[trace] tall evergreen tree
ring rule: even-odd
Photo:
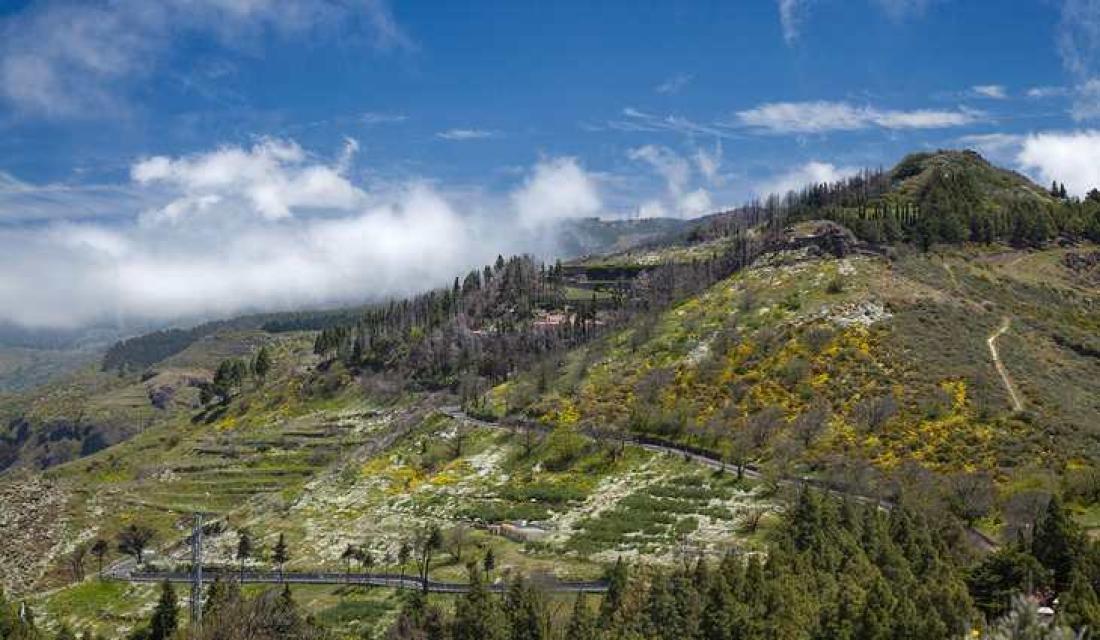
[[[577,594],[569,621],[566,627],[566,637],[570,640],[596,640],[597,634],[595,619],[588,605],[585,594],[582,592]]]
[[[272,365],[270,353],[266,345],[261,346],[254,359],[252,368],[253,372],[257,379],[262,385],[265,382]]]
[[[1039,522],[1034,535],[1032,546],[1033,555],[1052,572],[1056,590],[1061,591],[1067,589],[1074,574],[1076,561],[1082,542],[1081,535],[1072,519],[1063,507],[1060,497],[1054,495],[1048,503],[1044,515]]]
[[[1059,596],[1058,621],[1062,624],[1076,630],[1087,629],[1086,633],[1095,634],[1100,631],[1100,601],[1093,587],[1082,572],[1074,571],[1067,591]]]
[[[284,573],[284,566],[289,560],[289,553],[284,534],[280,532],[276,545],[274,549],[272,558],[279,568],[280,580],[282,580]]]
[[[238,533],[238,542],[236,552],[236,559],[239,564],[239,577],[242,583],[244,579],[245,562],[252,557],[253,547],[250,532],[246,529],[241,529]]]
[[[178,605],[175,591],[170,582],[166,580],[162,583],[160,596],[151,618],[149,628],[149,640],[168,640],[176,631],[178,624]]]
[[[456,603],[454,620],[451,633],[453,640],[505,640],[508,636],[505,621],[501,613],[501,609],[493,599],[481,578],[481,569],[474,563],[469,563],[468,569],[470,588]]]

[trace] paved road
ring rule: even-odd
[[[712,453],[671,443],[616,432],[615,438],[624,438],[627,443],[652,452],[681,456],[685,459],[713,470],[730,471],[737,468],[722,460]],[[830,486],[819,479],[802,476],[780,480],[781,483],[788,485],[810,485],[826,491],[838,497],[846,497],[865,504],[874,504],[883,509],[890,510],[895,506],[893,502],[846,491]],[[459,407],[447,406],[439,408],[440,412],[454,419],[489,428],[498,428],[526,429],[544,432],[550,430],[544,425],[528,422],[518,422],[507,424],[479,419],[468,415]],[[968,537],[975,546],[985,551],[991,551],[997,548],[996,542],[978,530],[967,527],[966,532]],[[752,465],[744,465],[741,471],[743,476],[754,479],[762,479],[762,474],[759,468]]]
[[[261,572],[247,571],[242,574],[232,570],[222,572],[204,566],[204,582],[209,583],[219,574],[244,583],[284,584],[359,585],[415,590],[424,589],[424,582],[417,576],[376,573],[310,572]],[[167,580],[173,583],[189,583],[191,579],[189,572],[153,572],[108,573],[107,578],[142,583],[158,583]],[[548,591],[564,593],[605,593],[608,585],[605,581],[566,582],[555,581],[535,582],[541,588]],[[428,580],[426,590],[433,593],[460,594],[468,592],[471,588],[468,583],[454,583]],[[498,582],[487,586],[490,591],[503,592],[507,587],[506,583]]]

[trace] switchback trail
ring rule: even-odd
[[[996,345],[996,340],[1010,328],[1011,319],[1005,316],[1000,326],[987,340],[987,344],[996,369],[1010,397],[1014,412],[1019,412],[1023,410],[1023,405],[1013,383],[1005,366],[999,355]]]
[[[615,437],[625,442],[652,452],[682,456],[684,459],[716,471],[734,471],[738,467],[722,460],[712,452],[671,442],[616,432]],[[802,477],[792,477],[779,481],[789,485],[810,485],[824,490],[837,497],[846,497],[861,503],[877,505],[880,509],[891,510],[894,506],[893,502],[856,493],[832,486],[816,478]],[[538,423],[524,422],[509,424],[484,420],[470,416],[459,407],[440,407],[439,411],[451,418],[486,428],[530,430],[548,432],[549,428]],[[967,536],[977,548],[988,552],[997,549],[997,543],[988,536],[974,528],[966,527]],[[763,477],[759,468],[746,464],[739,469],[742,476],[758,480]]]

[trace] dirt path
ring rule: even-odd
[[[1023,405],[1005,366],[999,355],[996,345],[996,340],[1009,329],[1011,321],[1008,317],[1004,317],[1000,326],[987,340],[987,344],[993,360],[996,369],[1001,378],[1006,389],[1010,397],[1014,411],[1018,412],[1023,410]]]

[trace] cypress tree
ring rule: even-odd
[[[601,627],[606,628],[610,627],[615,617],[622,610],[628,586],[628,571],[620,556],[614,566],[609,572],[607,577],[608,583],[608,589],[601,604],[600,615],[600,621]]]
[[[549,617],[546,608],[546,603],[541,593],[536,590],[521,576],[512,582],[505,597],[504,609],[506,614],[511,640],[544,640],[550,636]]]
[[[1100,602],[1094,589],[1081,571],[1074,571],[1067,591],[1059,597],[1060,606],[1058,613],[1060,623],[1074,629],[1086,628],[1092,632],[1100,630]]]
[[[1065,511],[1058,496],[1053,496],[1048,503],[1044,516],[1039,523],[1035,533],[1032,546],[1033,554],[1042,564],[1052,572],[1056,590],[1061,591],[1068,587],[1073,576],[1081,537],[1073,521]]]
[[[595,640],[597,636],[596,627],[594,617],[587,604],[585,594],[582,592],[577,595],[567,627],[566,637],[572,640]]]
[[[455,608],[455,615],[452,627],[452,640],[504,640],[507,635],[500,607],[493,600],[491,595],[481,578],[481,572],[475,563],[469,563],[468,570],[470,581],[470,590],[457,601]]]
[[[283,569],[285,564],[289,559],[289,554],[284,534],[280,533],[275,547],[273,553],[272,559],[279,566],[280,580],[283,578]]]
[[[161,593],[151,618],[149,630],[149,640],[166,640],[174,634],[178,626],[178,606],[175,592],[170,582],[166,580],[162,583]]]

